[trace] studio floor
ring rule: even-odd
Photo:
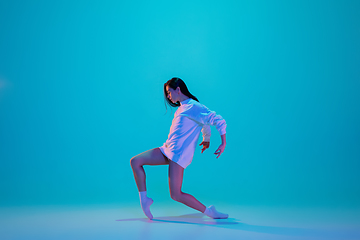
[[[179,239],[184,240],[189,239],[282,239],[286,240],[293,239],[337,239],[341,240],[354,239],[360,239],[360,210],[352,209],[330,208],[290,208],[249,206],[217,205],[218,210],[229,214],[229,218],[222,220],[211,219],[206,216],[178,203],[174,202],[173,204],[154,204],[151,208],[154,217],[152,221],[145,218],[139,205],[134,205],[58,206],[14,207],[0,208],[0,239],[4,240],[57,239],[99,239],[103,240],[112,239],[140,239],[144,240],[153,239]]]

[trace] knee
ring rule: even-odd
[[[132,168],[135,168],[141,166],[141,163],[139,158],[135,157],[134,157],[130,159],[130,164]]]
[[[172,199],[176,201],[181,202],[181,192],[170,191],[170,195]]]

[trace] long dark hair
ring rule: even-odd
[[[179,87],[182,93],[188,97],[193,99],[199,102],[199,101],[195,96],[190,93],[186,85],[183,80],[177,77],[174,77],[166,82],[164,85],[164,96],[167,103],[168,104],[172,107],[179,107],[180,105],[180,103],[178,102],[174,103],[168,99],[168,95],[166,91],[166,86],[170,87],[174,90],[176,90],[177,87]]]

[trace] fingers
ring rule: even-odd
[[[214,154],[219,156],[215,157],[217,158],[221,155],[223,151],[221,149],[217,149]]]
[[[210,142],[206,142],[204,141],[200,143],[199,146],[201,146],[202,145],[207,147],[208,148],[210,144]]]
[[[201,153],[203,153],[205,149],[206,150],[208,147],[209,149],[209,143],[207,142],[201,142],[203,143],[199,144],[199,146],[203,145],[203,148],[201,149]]]
[[[201,153],[205,152],[203,151],[205,150],[209,147],[204,146],[201,150],[202,150]]]

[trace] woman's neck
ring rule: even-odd
[[[185,95],[181,95],[183,96],[180,96],[179,101],[180,102],[184,101],[185,100],[189,99],[189,97]]]

